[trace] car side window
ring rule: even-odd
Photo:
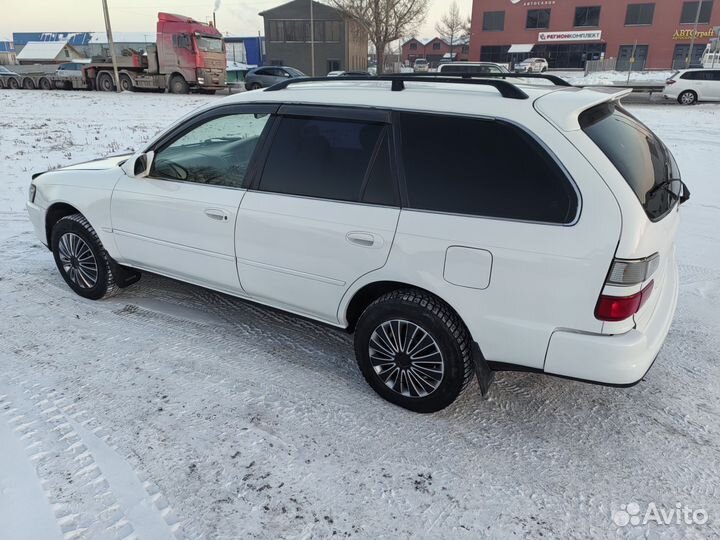
[[[368,187],[373,200],[386,201],[381,188],[375,184],[393,180],[381,170],[371,172],[380,178],[369,186],[366,182],[371,162],[378,153],[378,143],[384,139],[385,126],[381,124],[327,118],[281,117],[268,154],[259,187],[262,191],[343,201],[359,201],[364,188]]]
[[[407,113],[401,116],[402,159],[405,171],[409,208],[486,217],[563,224],[574,221],[579,203],[573,185],[550,155],[529,135],[517,127],[499,121],[447,116]],[[442,133],[450,135],[439,138],[428,137],[428,133]]]
[[[261,69],[254,72],[255,75],[264,76],[268,75],[269,74],[267,69]]]
[[[158,151],[153,162],[151,176],[166,179],[229,187],[241,187],[256,146],[269,119],[270,114],[232,114],[215,118],[207,121],[189,131],[164,148]]]

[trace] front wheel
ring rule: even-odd
[[[454,402],[470,380],[472,375],[471,340],[467,329],[456,313],[446,304],[434,296],[419,290],[410,289],[391,292],[379,298],[368,307],[358,321],[354,341],[356,358],[360,369],[369,385],[383,398],[406,409],[421,413],[432,413],[443,409]]]
[[[189,86],[185,79],[181,75],[176,75],[171,79],[170,84],[170,92],[176,94],[189,94]]]
[[[698,99],[697,94],[693,91],[688,90],[681,93],[678,97],[678,103],[685,105],[691,105],[696,103]]]
[[[110,92],[115,90],[113,78],[109,73],[105,72],[101,72],[98,76],[96,82],[96,87],[99,91]]]
[[[95,300],[115,295],[119,290],[113,270],[113,266],[95,231],[82,214],[78,213],[61,218],[53,227],[51,241],[52,250],[57,267],[64,280],[73,291],[86,298]]]
[[[18,79],[14,78],[10,78],[7,84],[7,87],[10,89],[18,89],[20,85],[19,84]]]

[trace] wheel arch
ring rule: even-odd
[[[25,89],[25,87],[26,82],[30,82],[31,88],[35,89],[36,87],[34,79],[31,77],[23,77],[21,83],[21,87]]]
[[[75,214],[82,214],[87,220],[87,217],[75,207],[65,202],[55,202],[48,207],[45,216],[45,229],[47,244],[50,249],[52,249],[51,242],[53,228],[58,221],[64,217]]]
[[[341,322],[345,322],[347,331],[352,333],[360,317],[367,307],[380,297],[392,291],[404,289],[415,289],[430,294],[446,304],[454,312],[467,328],[467,325],[460,314],[450,302],[435,292],[419,285],[406,282],[387,280],[377,280],[363,285],[351,294],[349,301],[342,303],[340,314]]]

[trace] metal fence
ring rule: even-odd
[[[616,69],[617,63],[617,58],[605,58],[607,59],[595,60],[590,60],[586,62],[585,67],[585,73],[587,76],[588,73],[600,71],[612,71]]]

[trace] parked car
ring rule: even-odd
[[[429,66],[430,68],[428,61],[425,59],[416,59],[414,62],[413,67],[413,71],[416,72],[420,72],[424,73],[429,71]]]
[[[245,86],[247,90],[255,90],[269,87],[281,82],[294,78],[307,77],[303,72],[295,68],[282,66],[266,66],[250,70],[247,74],[245,80]]]
[[[485,79],[426,83],[406,75],[353,87],[332,82],[289,81],[271,91],[237,94],[193,112],[135,153],[62,168],[32,176],[27,207],[36,235],[52,252],[59,272],[71,290],[88,299],[107,298],[139,279],[141,270],[156,273],[290,312],[354,333],[354,351],[362,374],[379,396],[415,412],[433,412],[450,405],[475,376],[487,392],[494,370],[517,369],[624,387],[641,381],[660,351],[674,314],[678,293],[675,241],[680,206],[689,196],[671,152],[660,139],[619,104],[629,90],[608,92]]]
[[[4,66],[0,65],[0,88],[16,89],[21,87],[21,79],[19,75],[15,72],[8,69]]]
[[[679,71],[674,74],[666,81],[666,85],[663,91],[663,97],[676,100],[682,104],[689,105],[694,104],[700,101],[720,101],[720,69],[689,69]]]
[[[515,65],[515,72],[520,73],[541,73],[545,72],[549,69],[549,65],[547,60],[543,58],[528,58],[519,63]]]
[[[439,65],[437,72],[445,74],[476,74],[499,73],[508,73],[509,71],[499,64],[488,62],[453,62]]]

